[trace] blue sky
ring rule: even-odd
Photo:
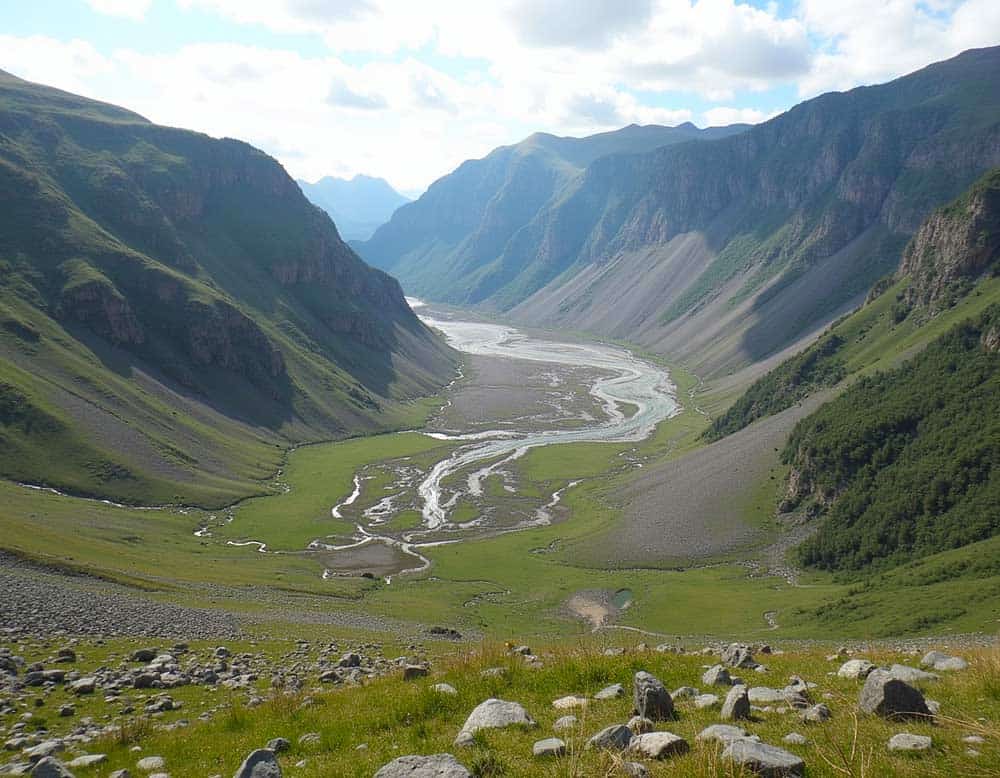
[[[1000,43],[1000,2],[989,0],[783,0],[776,2],[721,0],[369,0],[34,0],[0,4],[0,67],[19,76],[132,108],[154,121],[247,140],[274,155],[297,177],[380,175],[407,193],[417,192],[461,162],[539,130],[578,136],[635,123],[720,124],[761,121],[820,92],[887,80],[971,47]]]

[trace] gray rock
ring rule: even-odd
[[[46,757],[51,756],[64,750],[65,746],[62,740],[54,739],[50,739],[41,742],[25,751],[24,754],[30,761],[34,762]]]
[[[258,749],[249,754],[235,773],[233,778],[281,778],[282,773],[274,751],[267,749]]]
[[[820,703],[808,708],[801,713],[800,720],[806,723],[821,723],[828,720],[832,715],[830,710],[827,705]]]
[[[79,768],[88,768],[106,762],[108,757],[104,754],[93,754],[91,755],[83,755],[75,758],[70,761],[67,766],[74,769]]]
[[[866,678],[876,667],[874,664],[864,659],[851,659],[842,664],[837,673],[839,677],[850,678]]]
[[[920,682],[938,680],[940,676],[910,666],[898,664],[893,664],[889,669],[889,673],[892,677],[910,684]]]
[[[71,683],[70,690],[75,694],[80,695],[91,694],[95,691],[96,685],[96,679],[92,677],[85,677]]]
[[[385,765],[376,772],[374,778],[471,778],[471,773],[463,766],[457,760],[453,755],[443,753],[429,756],[412,755],[400,757]]]
[[[159,756],[149,756],[141,759],[136,763],[136,767],[143,772],[150,773],[162,770],[165,765],[165,761],[163,757]]]
[[[686,753],[689,749],[688,743],[684,738],[672,733],[663,731],[640,734],[634,737],[629,744],[630,751],[652,759],[664,759],[670,756]]]
[[[282,753],[290,750],[291,744],[289,740],[283,737],[277,737],[269,741],[266,748],[276,753]]]
[[[599,700],[615,699],[625,695],[624,687],[620,684],[614,684],[606,687],[594,695],[594,699]]]
[[[73,778],[72,773],[61,763],[55,758],[50,756],[46,756],[35,764],[32,768],[29,774],[33,778]]]
[[[457,695],[458,693],[454,687],[446,683],[438,683],[431,686],[431,690],[441,694],[452,695]]]
[[[554,700],[552,704],[555,709],[561,710],[586,707],[589,702],[589,698],[573,695],[568,695]]]
[[[649,771],[643,764],[636,762],[623,762],[621,766],[622,773],[629,778],[649,778]]]
[[[715,665],[707,670],[702,676],[702,684],[709,686],[716,686],[714,685],[727,686],[732,685],[732,680],[727,669],[721,665]]]
[[[578,723],[577,717],[573,715],[567,715],[561,717],[554,722],[552,727],[554,731],[562,731],[574,729]]]
[[[112,772],[109,776],[109,778],[131,778],[131,773],[126,769],[122,769]]]
[[[645,671],[639,671],[634,675],[633,713],[638,716],[647,718],[654,721],[673,719],[675,715],[673,701],[669,693],[659,679]]]
[[[587,743],[587,748],[617,751],[622,751],[626,750],[631,742],[633,736],[630,730],[626,726],[618,724],[609,726],[599,732],[590,738]]]
[[[650,732],[655,729],[655,725],[652,720],[639,716],[633,716],[626,725],[633,734],[637,735]]]
[[[876,670],[868,675],[859,697],[859,707],[864,713],[874,714],[887,718],[909,718],[930,717],[930,712],[921,693],[905,682],[894,677],[886,671]]]
[[[747,731],[742,728],[730,725],[716,724],[705,728],[694,738],[699,741],[717,741],[721,743],[728,743],[734,740],[743,739],[751,737]]]
[[[747,694],[747,689],[744,685],[733,686],[728,693],[722,707],[720,717],[724,720],[735,720],[748,719],[750,716],[750,701]]]
[[[403,669],[403,680],[413,680],[417,678],[426,677],[428,674],[428,668],[421,665],[406,665]]]
[[[139,649],[133,652],[131,656],[131,661],[136,662],[148,663],[154,660],[157,655],[157,649],[153,648],[142,648],[144,649]]]
[[[775,746],[747,739],[730,741],[723,752],[723,757],[748,770],[765,778],[801,778],[805,768],[803,760],[796,755]]]
[[[353,652],[348,652],[342,656],[338,664],[339,667],[346,668],[360,667],[361,663],[361,656]]]
[[[958,671],[967,669],[968,663],[960,657],[950,655],[937,651],[929,651],[922,659],[920,663],[921,667],[931,670],[942,671]]]
[[[519,703],[505,701],[498,699],[492,698],[483,702],[472,711],[460,731],[455,741],[455,745],[467,745],[471,744],[473,736],[478,730],[501,728],[518,725],[534,727],[536,722]]]
[[[318,745],[322,739],[318,732],[311,732],[301,735],[298,739],[298,744],[301,746],[309,746]]]
[[[560,757],[565,755],[566,751],[566,745],[564,741],[558,738],[553,737],[540,740],[535,742],[532,749],[533,756],[538,757]]]
[[[697,688],[688,686],[682,686],[671,692],[671,696],[675,701],[679,699],[692,699],[698,696],[700,692]]]
[[[758,663],[754,659],[748,646],[742,644],[734,643],[727,646],[722,653],[722,663],[730,667],[751,669],[757,667]]]
[[[808,739],[800,733],[794,732],[789,733],[782,739],[785,744],[803,746],[808,745]]]
[[[931,749],[932,745],[932,737],[905,733],[898,733],[888,740],[888,749],[893,752],[906,751],[925,751]]]
[[[703,694],[695,697],[693,701],[696,708],[702,709],[719,705],[720,699],[716,694]]]
[[[747,692],[750,703],[756,705],[767,705],[781,703],[786,701],[785,693],[781,690],[765,687],[751,687]]]

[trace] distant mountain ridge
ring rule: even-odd
[[[362,255],[399,276],[405,287],[433,300],[476,304],[505,312],[523,324],[581,330],[635,342],[680,361],[704,377],[722,376],[780,353],[859,302],[874,280],[893,269],[906,242],[931,210],[959,194],[984,171],[1000,163],[1000,47],[970,51],[885,84],[823,95],[735,135],[604,155],[560,180],[557,196],[519,186],[519,218],[501,231],[493,208],[473,211],[443,197],[461,181],[468,202],[498,189],[491,178],[505,175],[510,166],[495,164],[518,148],[502,149],[445,177],[360,247]],[[455,215],[446,230],[423,212],[433,202]]]
[[[123,500],[228,502],[260,487],[259,479],[270,477],[287,445],[412,424],[411,399],[435,392],[452,374],[452,352],[413,315],[395,279],[366,265],[339,237],[330,217],[309,203],[275,159],[244,143],[153,124],[131,112],[0,73],[0,476]]]
[[[744,131],[745,125],[702,130],[687,122],[676,127],[630,125],[622,129],[581,138],[536,133],[516,145],[500,147],[481,159],[465,161],[452,173],[434,182],[418,200],[401,208],[368,241],[355,245],[367,261],[396,275],[412,293],[454,303],[478,304],[493,296],[506,282],[507,269],[500,262],[511,240],[546,206],[558,200],[564,188],[596,159],[612,154],[647,151],[669,144],[698,139],[718,138]]]
[[[387,222],[395,210],[411,200],[398,192],[384,179],[359,174],[350,179],[344,179],[328,176],[313,183],[302,180],[296,180],[303,192],[310,201],[327,212],[334,221],[342,238],[346,241],[368,240],[377,228]]]

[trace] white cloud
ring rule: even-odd
[[[753,108],[741,108],[722,106],[717,106],[702,113],[705,126],[723,126],[740,123],[755,124],[762,122],[774,116],[775,112],[766,112]]]
[[[143,20],[151,5],[153,0],[85,0],[94,11],[102,14],[127,18],[135,20]]]
[[[799,82],[799,94],[806,98],[828,90],[841,90],[864,84],[881,82],[915,70],[931,62],[946,59],[970,48],[997,44],[1000,40],[1000,3],[995,0],[933,0],[927,3],[916,0],[888,0],[876,3],[860,0],[801,0],[799,11],[809,30],[822,40],[821,49],[809,74]]]

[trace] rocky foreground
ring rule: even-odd
[[[599,775],[716,774],[717,766],[765,776],[845,774],[832,766],[852,755],[888,774],[932,773],[947,764],[955,775],[963,764],[974,774],[988,774],[1000,761],[1000,664],[995,653],[968,648],[973,660],[938,650],[882,657],[861,656],[845,648],[825,656],[787,653],[738,643],[689,652],[672,645],[619,647],[581,653],[532,652],[528,647],[429,661],[423,646],[409,645],[410,654],[390,660],[381,644],[298,643],[243,651],[222,645],[123,648],[120,644],[62,638],[46,641],[23,637],[0,647],[0,713],[8,756],[0,774],[65,778],[70,775],[167,776],[235,774],[236,778],[275,778],[282,775],[374,775],[378,778],[548,774]]]

